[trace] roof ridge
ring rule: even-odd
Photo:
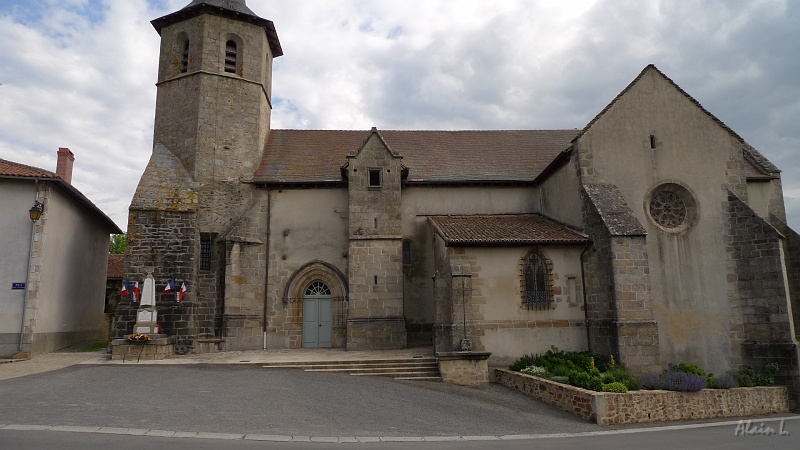
[[[673,80],[651,63],[646,66],[640,73],[593,118],[577,135],[573,140],[573,143],[583,136],[603,115],[610,110],[612,106],[636,84],[639,82],[648,71],[653,70],[666,80],[670,84],[716,123],[731,134],[731,135],[744,144],[744,139],[722,121],[709,111],[697,100],[682,88]]]
[[[555,129],[490,129],[478,130],[474,129],[470,130],[423,130],[401,129],[380,129],[379,131],[383,132],[387,131],[394,132],[409,132],[432,133],[475,133],[498,132],[579,132],[579,128],[559,128]],[[277,128],[270,131],[298,131],[321,132],[359,132],[370,133],[371,129],[309,129],[287,128]]]

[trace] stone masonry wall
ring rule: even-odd
[[[197,307],[192,295],[195,280],[193,276],[196,258],[197,238],[194,227],[196,218],[195,213],[131,210],[129,217],[127,254],[125,260],[124,279],[131,281],[140,280],[140,288],[148,272],[152,272],[156,283],[158,319],[164,332],[177,337],[176,352],[180,354],[191,352],[194,340],[198,333],[195,308]],[[121,338],[132,332],[138,303],[132,303],[129,297],[119,302],[117,306],[113,337]],[[185,301],[179,304],[174,301],[174,294],[161,294],[163,288],[170,278],[174,278],[179,287],[181,282],[185,279],[190,289]]]
[[[789,412],[789,398],[787,389],[783,386],[723,389],[706,389],[696,392],[683,392],[652,390],[631,391],[624,394],[596,392],[504,369],[494,369],[497,382],[582,418],[603,425],[613,425],[732,417],[736,418]]]
[[[800,382],[797,345],[791,332],[792,329],[787,288],[790,280],[785,280],[783,246],[777,230],[759,216],[734,194],[729,191],[728,202],[728,234],[725,239],[729,257],[729,269],[728,280],[734,282],[735,289],[731,291],[730,298],[732,310],[731,335],[731,361],[734,368],[751,365],[759,369],[772,362],[778,363],[781,368],[777,381],[792,387],[793,405],[800,404]]]
[[[592,247],[585,255],[586,312],[591,351],[600,354],[615,354],[618,358],[616,328],[614,324],[616,320],[616,313],[613,303],[613,270],[610,264],[612,260],[611,236],[604,224],[600,215],[594,206],[586,197],[584,203],[584,210],[585,232],[592,238]]]
[[[349,243],[348,260],[349,306],[347,328],[347,350],[377,348],[403,348],[408,344],[403,307],[402,235],[401,214],[401,157],[390,150],[377,131],[373,130],[360,150],[348,156],[348,209]],[[373,175],[378,175],[378,184],[374,183]]]
[[[618,236],[612,238],[611,247],[612,260],[611,264],[614,277],[614,293],[617,322],[617,342],[620,362],[626,365],[633,372],[641,373],[660,370],[661,366],[658,330],[653,315],[650,292],[649,263],[645,236]]]
[[[603,354],[613,354],[633,372],[642,373],[653,370],[660,370],[660,351],[657,325],[653,316],[650,291],[651,287],[646,237],[644,231],[633,216],[616,188],[612,186],[595,186],[587,188],[584,194],[584,209],[585,231],[592,240],[592,247],[586,254],[585,260],[587,315],[591,351]],[[609,226],[617,230],[613,233]]]

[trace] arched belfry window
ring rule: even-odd
[[[237,73],[238,53],[237,47],[237,43],[233,40],[228,40],[226,43],[224,65],[224,71],[227,73]]]
[[[549,309],[552,299],[551,262],[541,253],[537,250],[533,250],[525,256],[523,263],[523,277],[524,291],[523,306],[528,309]]]
[[[175,67],[177,67],[178,73],[184,73],[188,72],[189,60],[190,52],[189,48],[190,42],[187,33],[183,32],[179,32],[176,37],[174,49],[175,55]]]
[[[181,56],[180,63],[180,72],[185,74],[188,70],[189,54],[189,41],[187,38],[183,43]]]

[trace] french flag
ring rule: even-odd
[[[181,286],[179,293],[179,299],[178,301],[179,303],[183,302],[184,296],[186,295],[187,289],[185,280],[184,280]]]
[[[128,295],[130,290],[130,285],[129,281],[125,280],[124,282],[120,293],[121,297],[124,297]]]
[[[134,302],[138,302],[140,294],[139,283],[138,281],[135,281],[133,287],[133,295],[134,293],[133,300]]]
[[[175,286],[174,279],[170,279],[163,291],[163,293],[172,293],[174,290]]]

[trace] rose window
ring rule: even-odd
[[[665,228],[676,228],[682,225],[686,219],[687,213],[687,209],[685,203],[676,193],[668,191],[662,191],[654,195],[651,201],[649,211],[652,218],[657,224]]]

